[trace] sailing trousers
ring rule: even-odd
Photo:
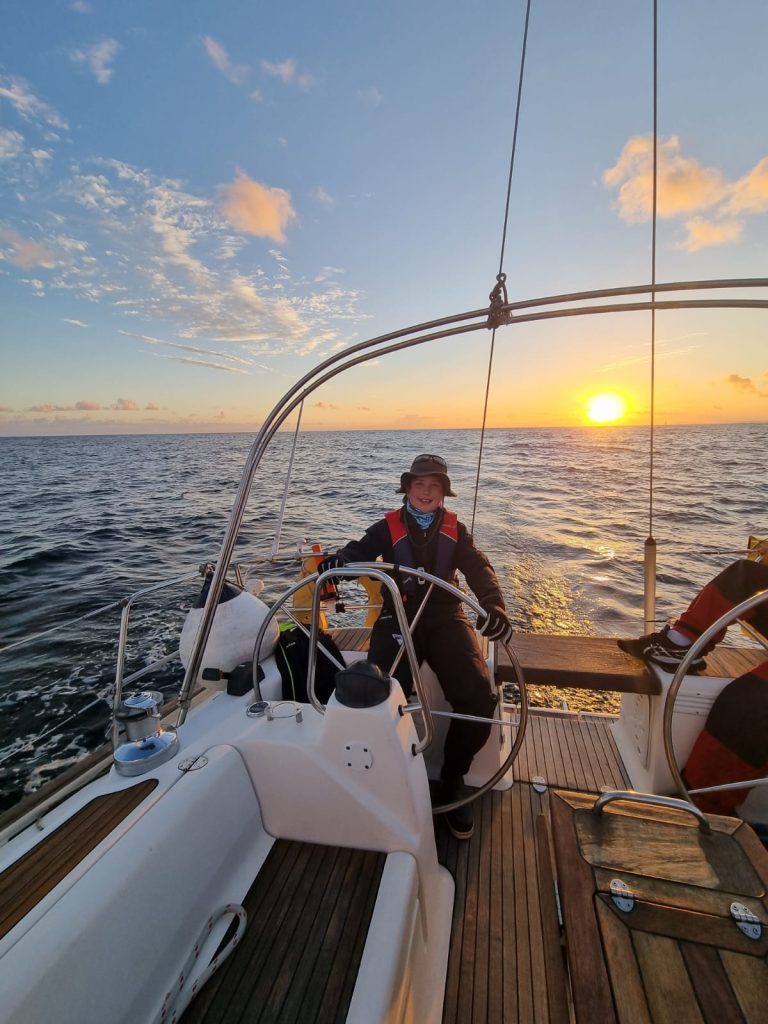
[[[457,611],[424,618],[416,626],[413,638],[417,660],[427,662],[437,675],[446,698],[455,712],[489,718],[493,717],[497,701],[474,631],[461,611]],[[462,776],[468,772],[475,754],[483,747],[490,733],[491,725],[451,719],[444,748],[443,778]],[[373,626],[368,659],[388,674],[402,644],[399,626],[394,613],[385,609]],[[404,654],[394,674],[407,696],[414,690],[408,660]]]

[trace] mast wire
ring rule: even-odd
[[[490,296],[491,304],[496,293],[503,290],[506,303],[506,291],[505,286],[506,276],[503,272],[503,267],[509,218],[511,190],[521,106],[522,92],[530,16],[531,0],[527,0],[518,83],[512,142],[506,194],[505,209],[499,259],[499,265],[495,287]],[[481,434],[474,493],[470,535],[474,538],[474,530],[487,417],[489,395],[496,334],[496,325],[492,329],[483,411]]]
[[[650,451],[649,474],[649,540],[653,535],[654,473],[655,382],[656,316],[655,304],[656,294],[657,218],[658,150],[658,15],[657,0],[654,0],[653,7],[653,147],[652,222],[651,283],[651,298],[653,304],[651,310],[651,364],[650,395]]]
[[[657,0],[653,0],[653,134],[651,262],[651,305],[650,428],[648,534],[644,544],[644,592],[643,596],[645,633],[649,634],[653,632],[656,620],[657,545],[653,535],[655,419],[655,360],[656,338],[656,281],[657,225],[658,161],[658,19]]]

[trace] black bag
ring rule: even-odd
[[[307,679],[309,648],[309,637],[295,625],[282,630],[275,654],[276,661],[282,678],[282,698],[308,704]],[[320,702],[326,704],[335,688],[336,665],[318,648],[316,661],[315,684],[315,693]],[[319,644],[343,666],[344,659],[333,639],[327,632],[319,631]]]

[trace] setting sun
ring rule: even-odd
[[[613,423],[623,418],[627,408],[626,402],[621,396],[611,393],[603,393],[591,397],[587,402],[586,410],[588,419],[593,423],[600,424]]]

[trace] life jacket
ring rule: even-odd
[[[437,537],[434,565],[428,570],[441,579],[449,581],[452,575],[456,545],[458,541],[458,519],[456,513],[444,509]],[[401,509],[395,509],[385,514],[393,549],[394,563],[409,568],[428,568],[417,564],[412,545],[408,535]],[[406,576],[402,578],[401,588],[405,595],[414,592],[423,581],[411,576]]]

